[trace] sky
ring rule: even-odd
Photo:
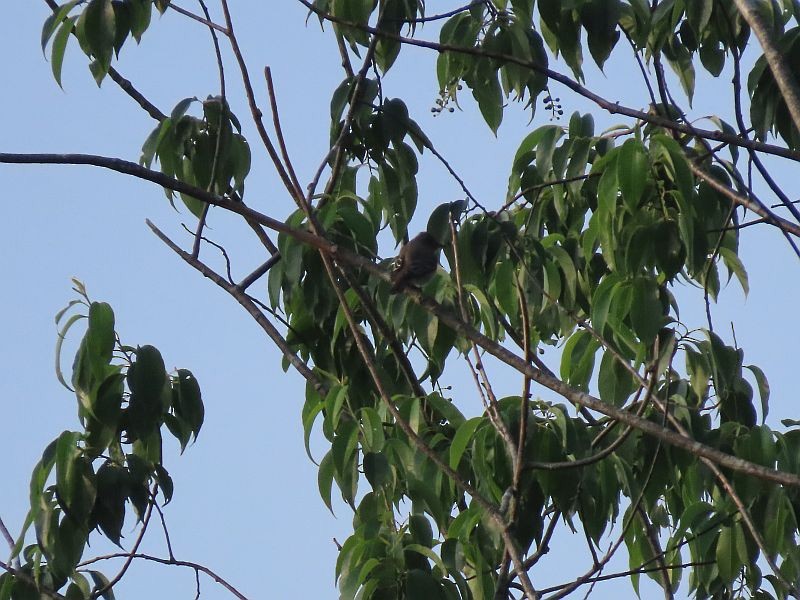
[[[175,480],[176,493],[165,514],[177,558],[205,563],[252,598],[334,598],[335,543],[344,541],[351,523],[347,507],[337,502],[333,517],[318,496],[315,465],[305,455],[300,417],[305,385],[298,375],[281,371],[279,353],[246,313],[227,295],[182,262],[143,224],[147,217],[175,239],[189,243],[179,223],[194,223],[185,210],[176,212],[154,185],[93,167],[0,165],[3,216],[0,239],[0,273],[5,291],[0,300],[0,454],[3,458],[0,515],[15,535],[25,517],[29,475],[43,448],[63,430],[79,428],[74,397],[54,376],[55,314],[73,298],[70,277],[82,279],[93,299],[110,302],[116,313],[118,330],[125,343],[157,345],[169,368],[190,368],[201,384],[207,417],[198,442],[179,457],[176,443],[168,444],[165,464]],[[44,2],[7,2],[0,25],[4,93],[0,97],[4,125],[0,152],[84,152],[135,160],[154,122],[109,80],[98,89],[86,68],[86,60],[74,43],[68,48],[60,90],[40,49],[40,27],[49,12]],[[267,108],[261,69],[271,66],[289,149],[301,181],[309,181],[328,149],[329,97],[343,77],[335,42],[295,0],[272,2],[230,2],[236,28],[262,107]],[[782,237],[764,226],[743,230],[741,255],[750,272],[751,294],[744,299],[735,281],[725,290],[714,314],[716,325],[730,343],[732,321],[747,362],[761,365],[772,383],[771,424],[780,429],[779,418],[797,418],[793,378],[798,264]],[[483,204],[497,207],[503,200],[508,172],[517,144],[534,128],[551,122],[543,109],[532,120],[518,104],[509,106],[497,139],[482,122],[471,98],[463,97],[460,111],[433,116],[430,110],[437,96],[433,53],[409,47],[384,82],[386,95],[406,98],[413,116]],[[184,97],[218,94],[217,72],[208,30],[171,11],[154,19],[139,48],[129,42],[115,67],[165,113]],[[236,71],[227,51],[228,95],[251,143],[254,157],[246,194],[250,206],[281,219],[293,210],[249,124]],[[191,571],[135,563],[118,587],[118,599],[156,592],[158,597],[194,597],[194,576]],[[433,206],[464,195],[445,170],[427,154],[421,161],[420,209],[411,229],[422,229]],[[638,107],[646,107],[632,63],[614,60],[603,75],[587,66],[587,76],[607,98]],[[211,235],[225,242],[236,256],[235,273],[242,277],[263,260],[262,252],[237,220],[213,213]],[[699,80],[692,116],[722,111],[717,83]],[[682,316],[696,326],[704,324],[700,294],[684,289],[679,294],[693,303]],[[568,114],[593,107],[554,86]],[[146,538],[143,551],[164,555],[163,538],[155,527]],[[468,406],[478,407],[470,387],[454,380],[454,396]],[[627,582],[596,589],[596,599],[631,593]],[[207,578],[201,582],[203,599],[231,597]],[[777,165],[778,180],[793,198],[792,174],[786,162]],[[66,347],[64,364],[68,369],[77,336]],[[109,550],[96,535],[90,553]],[[569,540],[554,556],[569,560]],[[618,122],[603,116],[598,129]],[[316,437],[312,446],[320,459],[322,445]],[[384,243],[380,253],[391,256],[395,249]],[[421,35],[435,39],[435,30],[419,29]]]

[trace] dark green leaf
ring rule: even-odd
[[[762,424],[767,417],[769,410],[770,386],[766,376],[762,369],[755,365],[747,365],[744,367],[752,372],[756,380],[761,401],[762,413]]]
[[[630,315],[632,324],[635,331],[644,344],[649,345],[654,341],[658,332],[664,324],[664,311],[660,298],[657,284],[650,279],[638,278],[634,283],[634,292]]]
[[[611,352],[603,352],[598,377],[598,386],[600,397],[603,401],[618,406],[622,406],[627,399],[635,390],[637,385],[631,374]]]
[[[107,73],[110,66],[116,36],[114,11],[111,0],[91,0],[81,16],[84,20],[84,29],[86,40],[93,55],[99,63],[102,74]]]
[[[377,491],[391,482],[392,475],[391,468],[384,454],[369,452],[364,455],[363,462],[364,473],[373,490]]]

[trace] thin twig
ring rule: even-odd
[[[209,24],[209,31],[212,38],[218,70],[220,86],[220,113],[214,151],[207,189],[210,193],[214,189],[219,159],[223,129],[225,122],[228,117],[228,106],[226,96],[225,72],[218,38],[215,30],[210,24],[210,15],[204,0],[198,0]],[[199,255],[202,233],[205,226],[210,206],[206,203],[201,212],[196,229],[192,255],[195,259]]]
[[[301,375],[314,386],[315,390],[323,396],[327,392],[327,387],[317,377],[309,367],[291,350],[286,341],[247,295],[235,285],[228,282],[222,276],[215,272],[206,265],[183,250],[151,222],[146,220],[148,227],[172,250],[182,259],[227,292],[239,302],[262,328],[283,353],[288,360]]]
[[[94,600],[108,593],[122,578],[130,566],[147,530],[154,506],[156,502],[155,496],[158,490],[158,484],[154,484],[152,491],[150,493],[150,501],[139,532],[130,552],[126,553],[127,557],[118,573],[106,584],[102,587],[93,591],[91,595],[92,600]]]
[[[166,523],[164,514],[161,508],[158,504],[154,502],[155,509],[157,510],[165,537],[165,542],[167,546],[169,558],[173,561],[175,558],[172,547],[170,537]]]
[[[252,118],[264,146],[267,151],[279,177],[287,190],[297,202],[302,202],[301,198],[296,197],[294,187],[285,167],[268,134],[262,120],[263,114],[257,104],[254,91],[246,64],[236,37],[227,0],[220,0],[223,11],[227,29],[227,34],[235,57],[240,70],[241,76]]]
[[[130,555],[126,553],[115,553],[97,557],[83,562],[77,566],[84,567],[97,562],[130,556],[135,559],[150,561],[165,565],[187,567],[203,573],[225,588],[239,600],[248,600],[248,598],[223,578],[207,567],[201,564],[189,561],[179,560],[168,558],[163,558],[141,553]]]
[[[15,542],[9,531],[6,526],[1,517],[0,518],[0,531],[5,539],[11,550],[13,551],[15,547]]]
[[[335,187],[344,159],[343,143],[348,133],[355,115],[355,112],[360,100],[362,86],[372,62],[379,37],[374,36],[368,48],[361,68],[356,76],[350,96],[350,105],[342,125],[341,131],[321,162],[306,190],[306,204],[311,205],[319,181],[326,167],[333,158],[331,173],[320,202],[324,203]]]
[[[224,35],[228,35],[228,30],[224,27],[213,22],[210,17],[207,11],[204,11],[206,17],[204,18],[186,9],[177,6],[173,1],[168,4],[168,8],[173,10],[196,21],[205,25],[211,29],[218,31]]]
[[[273,119],[273,123],[282,157],[290,178],[295,188],[295,192],[297,196],[302,196],[303,192],[294,170],[292,161],[290,159],[282,130],[274,87],[270,67],[266,66],[264,71]]]

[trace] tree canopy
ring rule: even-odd
[[[290,150],[313,132],[284,128],[271,69],[250,63],[237,38],[237,15],[224,0],[194,12],[167,0],[44,0],[50,9],[40,40],[59,86],[68,47],[80,49],[98,86],[116,86],[153,120],[137,156],[0,153],[0,163],[89,164],[161,186],[191,235],[179,240],[148,220],[149,229],[173,254],[244,308],[282,356],[282,366],[304,378],[305,396],[295,400],[322,501],[331,511],[340,496],[352,514],[352,527],[333,566],[341,598],[546,599],[601,592],[605,581],[626,577],[637,594],[647,577],[669,598],[800,598],[800,421],[771,422],[768,372],[788,365],[752,365],[734,335],[714,322],[715,304],[732,282],[749,292],[748,268],[769,270],[770,264],[745,265],[739,256],[740,238],[757,229],[783,240],[787,257],[799,258],[800,208],[776,173],[800,159],[800,4],[794,0],[482,0],[433,8],[421,0],[301,0],[310,27],[322,27],[341,65],[341,82],[330,90],[328,150],[309,174],[300,172]],[[56,376],[76,397],[81,431],[65,431],[45,449],[32,474],[29,514],[16,536],[0,521],[12,555],[0,563],[0,600],[113,598],[114,587],[134,560],[155,560],[209,574],[236,598],[246,596],[204,565],[176,560],[171,547],[163,558],[137,552],[174,490],[161,442],[173,436],[183,452],[197,437],[206,419],[199,382],[188,368],[168,370],[158,348],[121,341],[111,305],[94,299],[76,279],[76,298],[57,316],[59,365],[64,337],[85,326],[70,373],[58,366]],[[161,107],[117,68],[119,59],[175,18],[208,30],[216,63],[184,56],[191,68],[218,69],[220,88]],[[471,190],[493,150],[472,144],[457,169],[430,130],[431,117],[483,129],[512,142],[517,149],[490,201]],[[424,281],[392,286],[396,249],[424,229],[441,249],[442,265]],[[435,57],[436,89],[403,89],[392,84],[393,70],[414,64],[419,53]],[[116,571],[87,556],[88,543],[100,534],[121,548]],[[248,193],[259,154],[267,157],[275,183],[269,200]],[[601,94],[599,79],[613,65],[625,64],[625,102]],[[420,180],[433,167],[448,175],[447,197],[421,198]],[[703,84],[719,90],[719,115],[695,115],[692,102]],[[550,560],[555,539],[578,532],[582,540],[568,566]],[[235,238],[247,234],[260,246],[260,258],[235,252]],[[434,97],[429,114],[415,114],[410,97]],[[138,524],[132,545],[120,540],[126,516]],[[503,120],[521,113],[530,121],[509,131]],[[474,105],[484,123],[457,121]],[[564,573],[557,584],[540,584],[552,572]],[[312,453],[312,440],[322,440],[323,453]]]

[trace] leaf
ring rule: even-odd
[[[196,440],[204,421],[204,407],[200,387],[196,379],[190,371],[186,369],[178,369],[173,385],[173,402],[176,414],[187,423]]]
[[[54,39],[51,51],[51,69],[54,77],[58,85],[63,88],[61,81],[62,68],[65,51],[68,39],[74,28],[75,18],[67,18],[61,25]]]
[[[621,147],[617,171],[620,191],[622,192],[623,199],[630,212],[636,211],[641,201],[642,195],[646,187],[649,169],[649,162],[643,146],[638,140],[629,139]]]
[[[681,208],[684,206],[690,207],[695,196],[694,187],[694,179],[688,166],[686,157],[679,145],[674,139],[662,134],[653,135],[653,141],[665,151],[664,156],[666,159],[678,188],[683,204]]]
[[[605,351],[602,357],[598,375],[598,386],[600,397],[603,401],[618,407],[621,407],[627,399],[635,390],[637,386],[636,382],[628,371],[611,352]]]
[[[502,121],[503,115],[503,97],[501,87],[495,72],[489,72],[477,80],[472,87],[472,92],[474,97],[478,104],[481,113],[485,121],[495,135]]]
[[[432,235],[436,240],[443,244],[447,244],[451,238],[451,233],[450,224],[453,217],[451,214],[451,202],[446,202],[438,206],[432,211],[428,221],[426,231]]]
[[[60,504],[67,514],[78,523],[85,523],[93,507],[96,494],[94,474],[90,462],[86,460],[77,444],[80,439],[80,434],[76,432],[65,431],[59,436],[56,446],[56,487]]]
[[[591,318],[593,327],[600,336],[604,336],[604,332],[608,316],[614,296],[614,291],[619,279],[613,274],[608,274],[600,283],[595,290],[592,299],[591,305],[592,309]]]
[[[561,363],[561,376],[572,385],[583,391],[588,391],[588,385],[593,371],[596,351],[599,347],[599,343],[588,331],[580,330],[572,335],[564,346]]]
[[[115,16],[111,0],[91,0],[81,16],[84,21],[84,30],[87,43],[93,55],[97,59],[102,75],[107,73],[111,62],[116,34],[115,27]]]
[[[94,592],[104,589],[106,590],[101,596],[106,600],[115,600],[113,589],[108,587],[110,582],[104,574],[98,571],[89,570],[89,573],[95,585]]]
[[[45,52],[48,41],[53,34],[62,24],[69,13],[80,0],[70,0],[70,1],[59,7],[57,11],[48,16],[43,26],[41,37],[41,45],[43,53]]]
[[[693,0],[687,3],[686,8],[686,17],[691,26],[698,38],[701,37],[711,17],[713,6],[713,0]]]
[[[383,453],[367,452],[364,456],[363,461],[363,465],[365,476],[375,492],[391,482],[392,476],[391,468],[387,459]]]
[[[453,402],[444,398],[437,393],[432,393],[424,400],[451,425],[457,429],[465,422],[465,418]]]
[[[140,41],[143,34],[149,26],[151,21],[152,7],[152,0],[127,0],[131,16],[130,28],[131,34],[138,43]]]
[[[668,58],[668,62],[676,74],[687,97],[691,106],[695,88],[695,72],[691,55],[688,49],[678,41],[678,35],[673,35],[668,43],[668,49],[665,49],[665,56],[669,55],[673,58]]]
[[[111,361],[116,340],[114,312],[109,304],[101,302],[94,302],[90,305],[86,338],[86,345],[87,359],[90,361],[95,378],[100,379],[104,378],[108,366]]]
[[[735,275],[741,286],[746,298],[749,293],[749,278],[744,266],[735,251],[724,246],[719,246],[719,253],[725,265],[731,274]]]
[[[766,376],[762,369],[755,365],[746,365],[745,368],[752,372],[756,380],[762,407],[762,424],[765,420],[769,411],[770,385]]]
[[[136,439],[142,439],[147,437],[157,430],[164,408],[162,400],[167,380],[163,358],[158,350],[152,346],[147,345],[137,348],[135,361],[128,370],[127,377],[128,385],[131,391],[129,405],[127,411],[127,427],[129,435]]]
[[[321,497],[330,512],[333,514],[331,499],[331,495],[334,472],[333,460],[331,450],[323,458],[319,465],[318,476],[318,489]]]
[[[474,433],[484,420],[482,417],[474,417],[464,422],[457,430],[450,447],[449,454],[449,464],[452,469],[457,469],[464,453]]]
[[[737,577],[740,570],[744,563],[741,558],[741,554],[742,548],[745,544],[743,532],[740,523],[734,523],[730,526],[722,527],[717,543],[715,556],[721,579],[724,584],[729,585]],[[745,549],[745,559],[747,558]]]
[[[659,298],[658,286],[653,280],[644,278],[637,278],[634,283],[634,288],[633,300],[630,311],[631,321],[635,332],[645,345],[651,345],[664,322],[663,307]]]
[[[71,391],[75,391],[65,380],[61,366],[61,350],[67,333],[73,324],[79,320],[87,318],[85,315],[76,314],[78,315],[72,315],[58,333],[55,350],[55,359],[56,357],[55,369],[58,380],[64,387]]]

